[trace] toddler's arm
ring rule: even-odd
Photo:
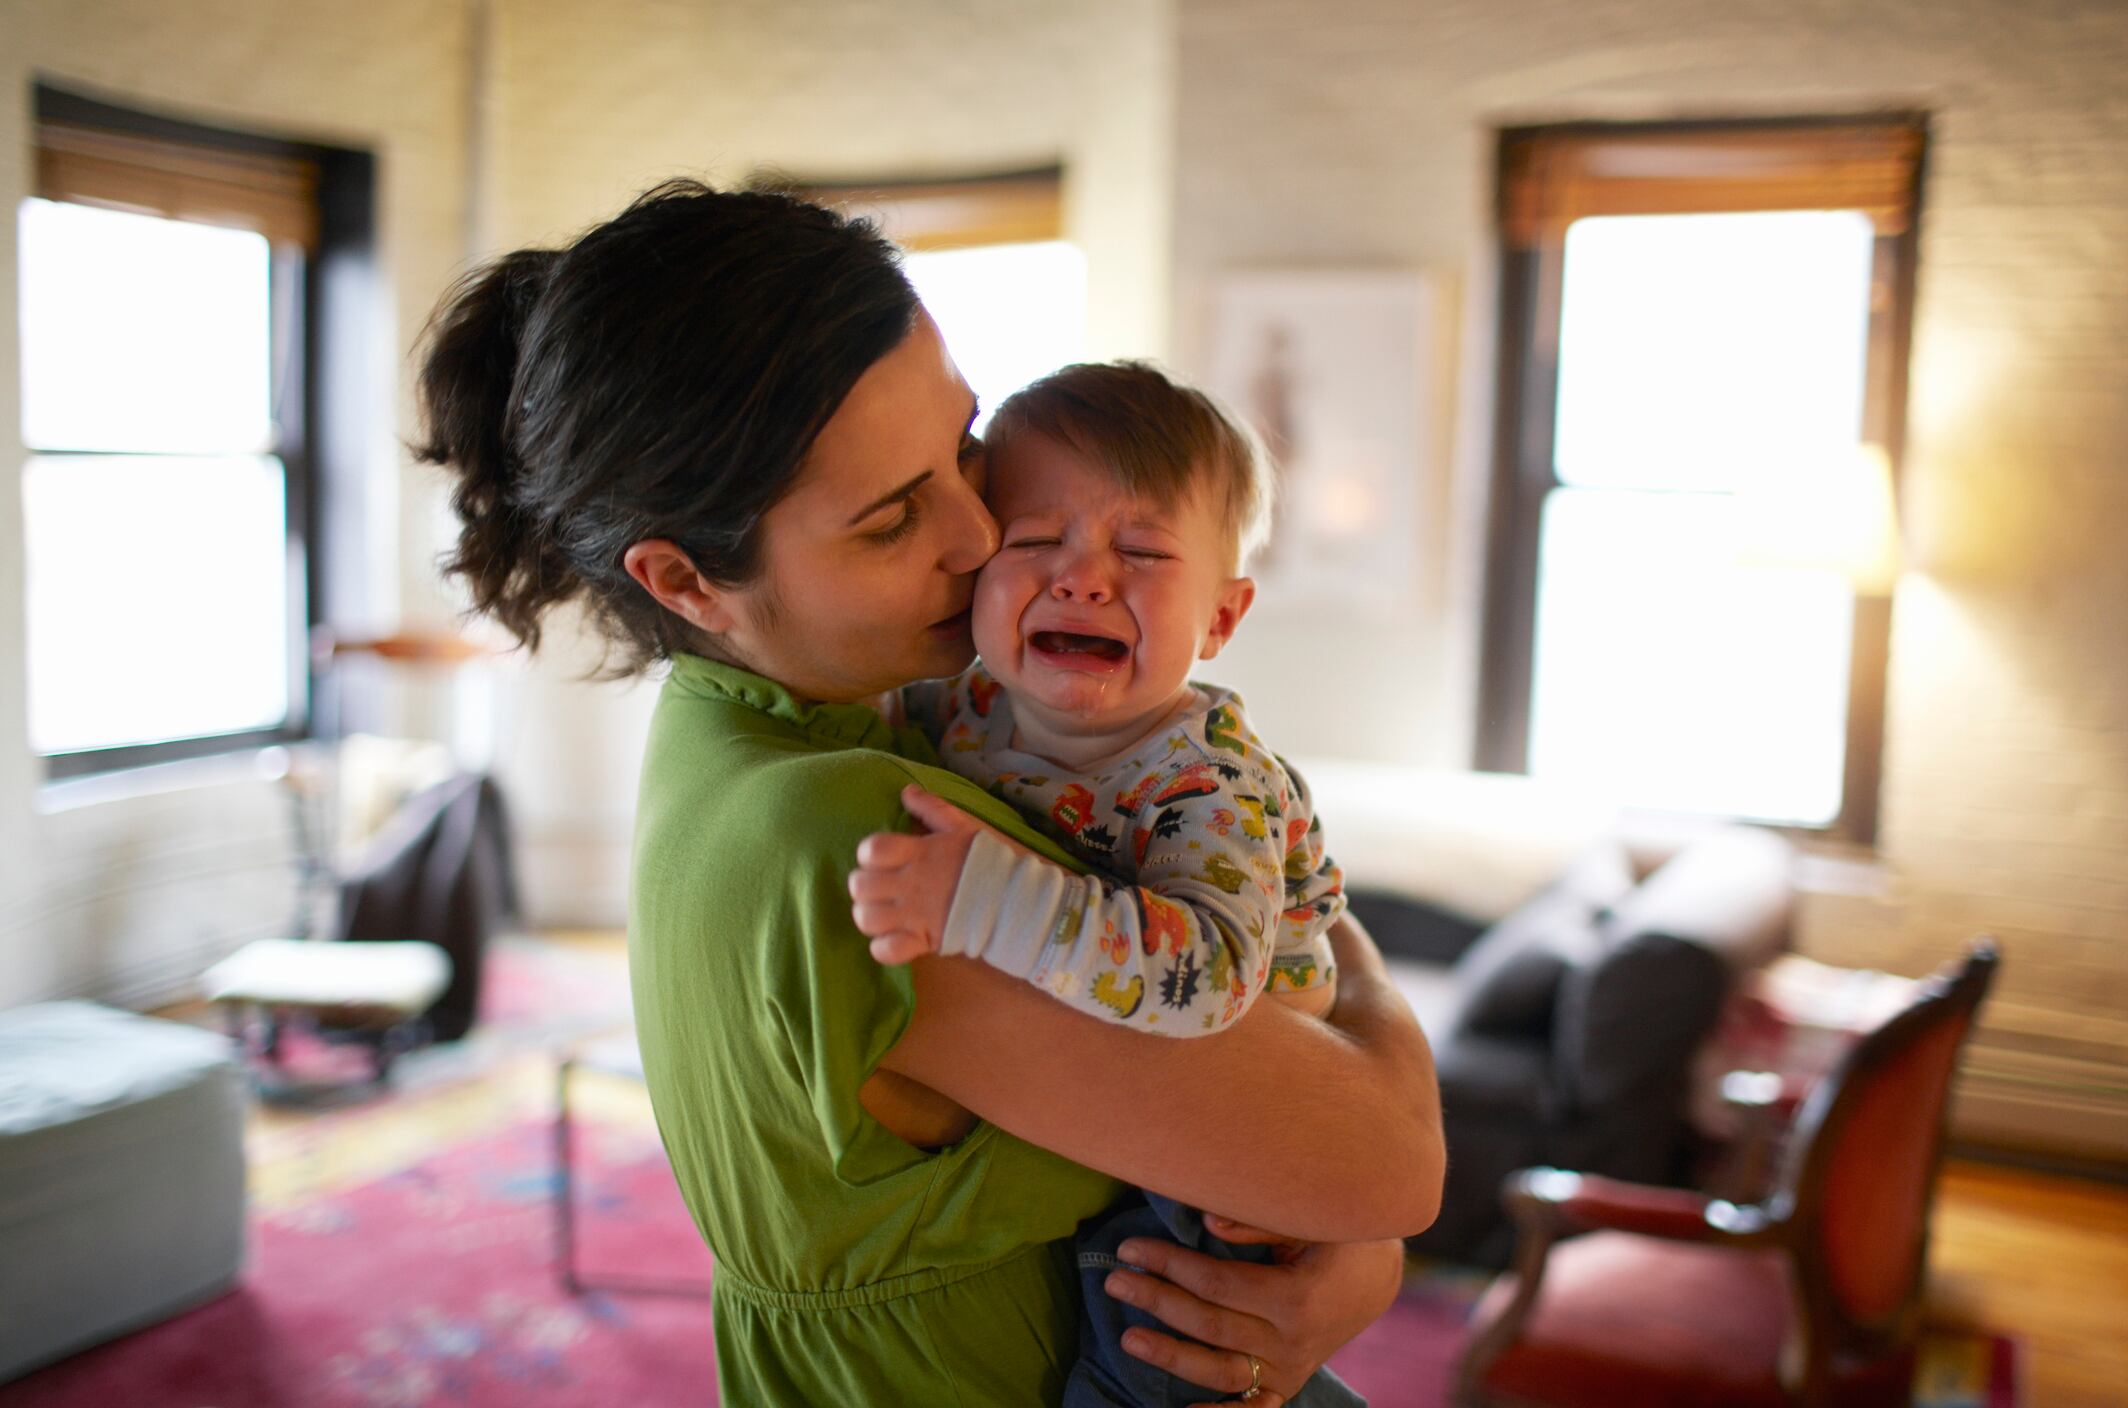
[[[930,835],[868,837],[851,880],[855,915],[881,961],[903,961],[927,953],[966,954],[1030,981],[1079,1009],[1111,1021],[1183,1037],[1220,1030],[1238,1020],[1269,981],[1305,1010],[1328,1009],[1331,970],[1319,937],[1334,909],[1304,937],[1315,945],[1296,956],[1274,952],[1296,915],[1280,779],[1252,766],[1193,763],[1153,787],[1131,836],[1141,884],[1121,887],[1095,876],[1073,876],[1026,853],[925,793],[904,798]]]

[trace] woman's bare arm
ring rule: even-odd
[[[1150,1035],[1096,1021],[983,964],[960,958],[922,958],[911,968],[918,1000],[910,1024],[881,1067],[936,1091],[1023,1139],[1146,1188],[1300,1239],[1350,1241],[1409,1235],[1429,1225],[1438,1210],[1444,1155],[1434,1068],[1425,1038],[1389,980],[1371,940],[1348,915],[1330,931],[1341,981],[1337,1007],[1327,1023],[1271,1003],[1258,1003],[1230,1030],[1186,1041]]]

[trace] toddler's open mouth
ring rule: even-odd
[[[1053,663],[1088,665],[1119,662],[1128,656],[1130,647],[1123,641],[1102,635],[1062,631],[1036,631],[1029,638],[1029,644],[1036,653]]]

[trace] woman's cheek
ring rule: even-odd
[[[978,572],[971,603],[971,629],[975,647],[979,655],[988,655],[994,652],[995,623],[1000,614],[996,599],[999,593],[998,577],[994,568],[987,567]]]

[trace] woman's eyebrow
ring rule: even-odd
[[[854,526],[881,509],[910,496],[932,477],[933,471],[927,470],[868,504],[850,517],[845,526]],[[978,399],[971,393],[969,414],[962,433],[966,435],[979,415],[980,407]]]
[[[888,492],[859,510],[848,519],[846,526],[854,526],[879,510],[911,495],[932,477],[933,471],[926,470],[900,486]]]

